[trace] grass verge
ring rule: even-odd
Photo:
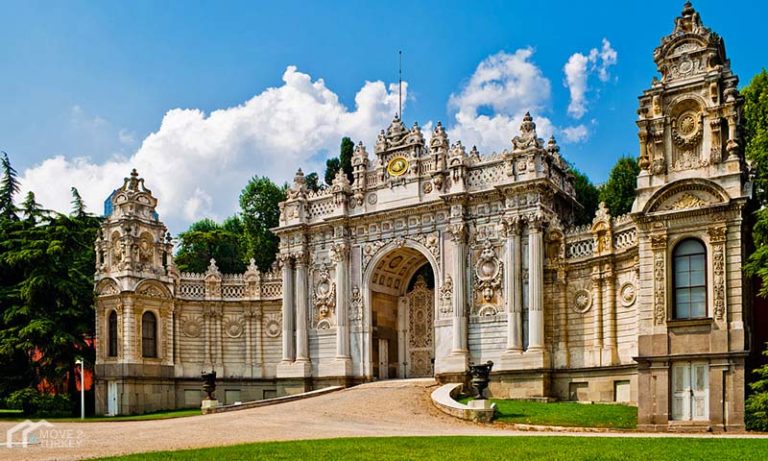
[[[637,408],[632,406],[608,404],[585,404],[574,402],[560,402],[548,403],[514,400],[503,400],[491,399],[498,406],[495,421],[513,424],[547,425],[552,426],[585,427],[624,429],[635,429],[637,422]],[[459,401],[466,404],[471,398],[464,398]]]
[[[191,409],[186,409],[172,410],[135,415],[109,416],[98,416],[86,417],[85,422],[126,421],[141,421],[177,418],[200,415],[201,411],[198,407]],[[20,410],[10,410],[0,409],[0,420],[24,420],[29,419],[34,420],[41,419],[45,419],[49,421],[68,422],[77,422],[82,421],[77,417],[55,417],[51,418],[31,416],[24,416]]]
[[[240,460],[335,460],[388,461],[401,460],[440,461],[495,460],[518,459],[529,461],[546,460],[596,460],[637,461],[692,460],[764,460],[768,449],[768,439],[678,438],[655,438],[515,436],[511,437],[404,437],[328,439],[311,441],[272,442],[180,451],[147,453],[104,459],[126,461],[149,460],[214,460],[219,461]]]

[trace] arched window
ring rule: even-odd
[[[673,258],[674,272],[673,276],[674,290],[674,318],[679,319],[702,318],[707,317],[706,296],[706,250],[704,245],[701,241],[694,239],[685,239],[674,248]]]
[[[142,316],[142,353],[143,357],[157,357],[157,320],[155,316],[152,312],[147,311]]]
[[[111,357],[116,357],[118,354],[118,345],[117,318],[117,314],[114,310],[110,312],[108,319],[108,355]]]

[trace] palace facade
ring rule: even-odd
[[[171,240],[155,211],[157,201],[134,171],[112,198],[112,209],[97,240],[97,412],[119,414],[201,405],[200,372],[215,370],[218,376],[217,398],[225,403],[262,399],[335,384],[349,385],[370,380],[433,376],[442,381],[464,381],[469,362],[494,361],[491,389],[493,397],[621,402],[638,406],[640,428],[655,430],[682,428],[743,429],[745,359],[750,349],[752,317],[748,281],[741,271],[748,247],[747,208],[750,186],[739,130],[742,101],[721,37],[703,25],[697,12],[687,3],[673,30],[652,53],[661,75],[640,97],[637,123],[640,148],[636,196],[631,214],[615,217],[602,203],[590,226],[572,225],[578,208],[571,171],[554,138],[539,139],[534,120],[527,114],[507,151],[485,155],[450,140],[439,122],[427,138],[416,123],[409,129],[398,117],[380,134],[371,154],[361,142],[353,153],[353,181],[339,173],[331,187],[311,193],[300,169],[280,209],[278,262],[271,272],[261,272],[252,264],[244,274],[221,274],[213,260],[206,274],[181,273],[174,267]]]

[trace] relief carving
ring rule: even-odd
[[[713,289],[714,295],[714,301],[713,305],[714,309],[714,315],[716,319],[721,320],[724,318],[725,308],[725,273],[724,269],[725,263],[724,250],[724,246],[722,243],[715,245],[713,253],[713,273],[714,285]]]
[[[350,304],[349,316],[349,320],[353,322],[362,322],[363,316],[363,300],[362,295],[360,289],[358,285],[354,285],[352,288]]]
[[[264,333],[266,337],[271,338],[276,338],[281,336],[282,330],[282,317],[280,313],[268,313],[263,316],[264,329]]]
[[[336,304],[336,285],[331,281],[328,268],[324,266],[320,268],[318,281],[313,289],[313,302],[315,309],[315,322],[318,327],[323,320],[327,323],[334,312]]]
[[[654,316],[655,324],[659,325],[664,323],[666,319],[666,296],[665,273],[665,257],[663,251],[656,251],[654,257]]]
[[[478,260],[475,265],[475,290],[480,299],[478,301],[486,311],[485,307],[489,305],[494,306],[498,304],[500,300],[499,292],[501,287],[503,274],[503,264],[497,257],[492,243],[487,239],[483,244]]]

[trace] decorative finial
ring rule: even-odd
[[[131,177],[136,178],[139,176],[137,171],[136,168],[133,168],[130,174]]]
[[[682,13],[683,16],[687,16],[692,15],[695,11],[690,1],[686,1],[683,8]]]

